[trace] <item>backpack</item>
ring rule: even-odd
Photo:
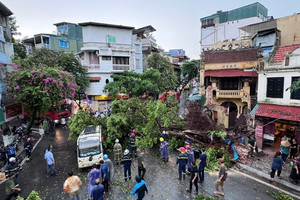
[[[225,181],[228,175],[227,172],[225,172],[223,178],[222,176],[222,181]]]

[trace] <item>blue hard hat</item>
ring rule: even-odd
[[[103,159],[108,159],[108,155],[106,154],[104,154]]]

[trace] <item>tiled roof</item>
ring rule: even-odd
[[[204,72],[204,76],[221,77],[257,77],[258,75],[256,71],[245,71],[241,69],[228,69],[226,70],[214,70],[206,71]]]
[[[296,121],[300,122],[300,107],[288,106],[275,105],[267,104],[260,104],[256,111],[254,112],[255,116],[270,117],[270,118],[287,120],[292,121]]]
[[[292,45],[280,46],[276,52],[275,56],[274,57],[274,62],[282,62],[284,59],[285,52],[286,54],[287,52],[290,53],[292,52],[299,47],[300,47],[300,44],[296,44]]]
[[[205,58],[205,62],[206,64],[217,63],[231,63],[235,62],[252,61],[257,61],[258,52],[258,48],[248,48],[250,49],[234,50],[214,51],[205,51],[204,54]]]

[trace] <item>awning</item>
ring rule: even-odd
[[[300,122],[300,107],[288,106],[275,105],[267,104],[258,104],[258,107],[254,113],[255,116],[268,117],[276,119],[281,119],[291,121],[296,121]]]
[[[101,77],[89,77],[89,80],[100,81],[101,79]]]
[[[235,69],[233,70],[214,70],[206,71],[204,72],[204,76],[221,77],[257,77],[258,75],[256,71],[252,71],[252,70],[247,71],[240,69]]]

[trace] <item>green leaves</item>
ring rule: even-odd
[[[274,192],[270,191],[267,191],[267,194],[271,196],[273,198],[275,199],[273,200],[293,200],[295,199],[290,196],[285,194],[284,194],[280,191],[272,191]]]

